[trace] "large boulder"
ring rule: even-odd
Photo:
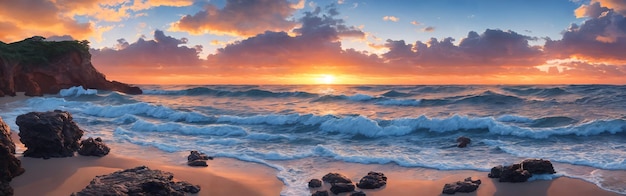
[[[506,166],[497,166],[493,168],[492,167],[491,173],[487,175],[491,178],[499,178],[499,182],[526,182],[531,176],[532,178],[532,174],[526,170],[521,169],[521,164],[512,164],[514,165]]]
[[[374,189],[379,188],[386,185],[387,179],[387,178],[383,173],[370,171],[367,175],[362,178],[356,185],[358,187],[362,189]]]
[[[100,137],[98,137],[94,139],[90,137],[89,138],[81,141],[78,151],[79,154],[85,156],[95,156],[102,157],[106,155],[110,152],[110,148],[104,144],[104,143]]]
[[[108,175],[97,176],[91,181],[89,185],[79,192],[74,193],[71,195],[80,196],[103,195],[143,195],[166,196],[170,195],[175,196],[182,196],[186,194],[197,193],[200,191],[200,187],[183,181],[179,182],[174,182],[172,173],[160,171],[161,170],[152,170],[145,166],[140,166],[138,167],[115,172]]]
[[[129,94],[141,94],[142,90],[137,87],[114,81],[110,81],[106,79],[105,75],[96,70],[91,61],[88,42],[74,41],[63,41],[59,42],[45,41],[39,35],[25,40],[9,44],[1,43],[0,48],[0,95],[6,95],[15,96],[17,92],[24,92],[28,96],[40,96],[44,94],[57,94],[60,90],[76,86],[82,86],[89,89],[95,89],[117,91],[123,92]]]
[[[552,174],[556,173],[551,162],[549,160],[537,159],[527,159],[521,162],[521,167],[525,170],[526,170],[532,174]]]
[[[79,148],[79,141],[82,136],[84,131],[77,126],[70,113],[64,111],[57,110],[49,112],[32,112],[18,116],[15,123],[19,126],[20,133],[19,131],[20,140],[28,149],[23,153],[25,157],[43,158],[58,157],[71,157]]]
[[[452,183],[445,184],[442,193],[447,194],[455,194],[456,192],[469,193],[474,191],[478,188],[482,181],[478,180],[474,181],[469,177],[467,178],[463,180],[465,181],[459,181]]]
[[[556,173],[551,162],[549,160],[537,159],[526,159],[520,163],[507,166],[500,165],[493,167],[487,177],[494,178],[499,178],[499,182],[524,182],[528,180],[534,174],[552,174]]]
[[[11,137],[11,133],[10,128],[3,120],[0,116],[0,144],[4,145],[5,147],[9,148],[9,151],[13,154],[15,154],[15,145]]]
[[[322,181],[330,183],[352,183],[352,181],[347,177],[341,174],[337,173],[328,173],[322,177]]]

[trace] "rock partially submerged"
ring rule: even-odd
[[[355,186],[354,184],[350,182],[351,183],[331,183],[332,187],[331,185],[330,191],[335,194],[350,192],[351,192],[355,190]]]
[[[507,166],[500,165],[493,167],[487,177],[494,178],[499,178],[499,182],[526,182],[534,174],[552,174],[556,173],[553,166],[549,160],[537,159],[526,159],[520,163]]]
[[[387,179],[387,178],[383,173],[370,171],[366,176],[365,176],[356,184],[358,188],[365,189],[374,189],[379,188],[386,185]]]
[[[322,191],[316,191],[316,192],[311,195],[313,196],[329,196],[329,195],[328,191],[324,190]]]
[[[447,194],[455,194],[456,192],[469,193],[477,190],[477,189],[481,183],[481,180],[478,180],[474,181],[469,177],[465,179],[463,180],[465,181],[459,181],[452,183],[445,184],[442,193]]]
[[[188,163],[186,163],[190,166],[199,166],[206,167],[209,165],[205,162],[208,160],[213,160],[213,157],[211,157],[205,154],[206,153],[201,153],[197,151],[190,151],[190,155],[188,155],[187,160],[188,158]]]
[[[93,179],[88,186],[79,192],[74,193],[71,195],[78,196],[105,195],[143,195],[166,196],[172,195],[175,196],[182,196],[188,193],[197,193],[200,191],[200,187],[184,181],[174,182],[172,173],[160,171],[161,170],[152,170],[145,166],[140,166],[135,168],[119,171],[106,175],[98,176]]]
[[[84,132],[73,120],[72,115],[68,112],[57,110],[49,112],[32,112],[18,116],[15,123],[19,126],[20,133],[19,131],[20,141],[28,148],[24,153],[24,157],[44,158],[57,157],[72,157],[79,148],[79,141]]]
[[[457,147],[459,148],[463,148],[467,147],[467,145],[471,143],[471,139],[467,137],[463,136],[460,137],[455,140],[459,143],[458,144]]]
[[[89,138],[81,141],[80,146],[78,150],[78,154],[85,156],[95,156],[102,157],[106,155],[110,152],[110,148],[104,144],[104,143],[100,137],[98,137],[94,139],[90,137]]]

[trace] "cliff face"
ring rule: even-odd
[[[29,96],[40,96],[44,94],[56,94],[62,89],[77,86],[81,86],[95,89],[117,91],[129,94],[141,94],[142,90],[137,87],[133,87],[126,84],[115,81],[108,81],[103,74],[97,71],[91,63],[91,56],[88,51],[88,46],[86,42],[71,41],[53,42],[43,41],[42,37],[33,37],[22,41],[9,44],[0,43],[0,96],[8,95],[14,96],[16,92],[24,92]]]

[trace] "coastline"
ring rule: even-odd
[[[79,191],[86,186],[95,176],[107,174],[120,170],[145,165],[151,168],[173,173],[175,179],[189,182],[193,184],[200,185],[203,189],[196,195],[279,195],[284,185],[276,176],[277,170],[260,164],[219,157],[212,161],[208,161],[209,167],[204,168],[190,167],[186,165],[186,152],[169,153],[150,147],[140,146],[132,144],[113,144],[111,154],[101,158],[79,156],[64,158],[55,158],[47,160],[23,157],[20,154],[25,150],[16,133],[12,132],[13,139],[17,146],[18,157],[22,162],[22,166],[26,169],[26,173],[13,179],[11,185],[15,190],[15,195],[67,195]],[[405,168],[391,164],[381,165],[373,165],[339,162],[332,162],[328,163],[312,162],[315,167],[322,168],[323,173],[315,173],[314,178],[320,178],[325,174],[331,172],[338,172],[351,178],[355,183],[369,171],[383,172],[389,179],[387,186],[380,189],[363,191],[369,195],[441,195],[441,191],[444,184],[458,181],[471,176],[474,180],[479,179],[483,182],[476,192],[468,193],[456,193],[462,195],[620,195],[602,189],[594,184],[578,179],[562,177],[551,180],[540,180],[523,183],[500,183],[493,179],[487,178],[487,172],[472,171],[468,170],[446,171],[421,168]],[[17,97],[0,97],[0,106],[9,103],[30,98],[19,93]],[[296,186],[307,187],[305,183]],[[181,162],[172,161],[174,157]],[[310,179],[300,179],[305,182]]]

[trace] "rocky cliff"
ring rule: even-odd
[[[82,86],[86,88],[105,90],[117,91],[129,94],[141,94],[142,90],[117,81],[108,81],[103,74],[97,71],[92,64],[87,41],[66,41],[56,42],[44,41],[45,38],[37,36],[25,40],[8,44],[0,42],[0,97],[5,95],[14,96],[16,92],[24,92],[29,96],[40,96],[44,94],[56,94],[62,89],[77,86]]]

